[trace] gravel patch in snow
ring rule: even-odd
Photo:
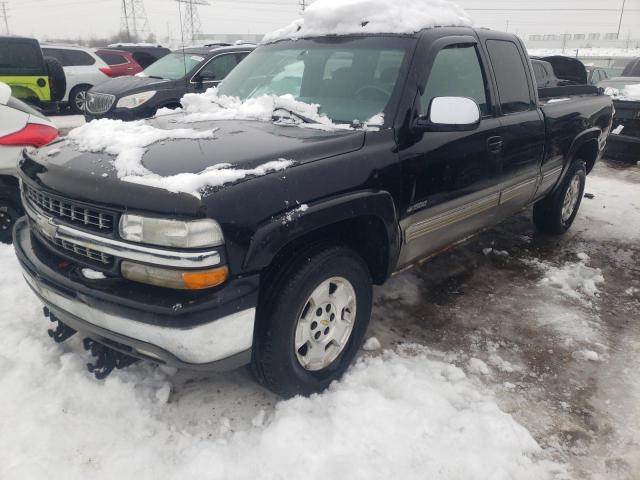
[[[398,0],[391,2],[384,0],[317,0],[306,9],[302,18],[296,20],[289,25],[266,35],[263,39],[263,44],[285,39],[296,39],[306,37],[353,34],[394,33],[414,33],[426,28],[441,26],[472,26],[473,22],[464,10],[456,4],[446,0]]]

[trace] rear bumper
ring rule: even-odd
[[[634,163],[640,160],[640,137],[635,137],[619,134],[621,135],[610,135],[607,140],[607,145],[606,147],[605,156],[619,160]]]
[[[14,245],[26,281],[34,292],[58,319],[88,337],[129,355],[182,368],[202,370],[231,370],[250,362],[257,298],[257,282],[245,281],[240,289],[244,294],[238,298],[238,287],[231,284],[218,292],[220,308],[211,308],[194,312],[186,308],[184,313],[179,312],[150,314],[149,310],[137,305],[125,304],[127,299],[109,295],[102,291],[92,289],[57,272],[39,258],[27,221],[23,218],[16,225],[14,231]],[[227,288],[233,290],[231,305],[224,299]]]

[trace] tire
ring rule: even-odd
[[[581,160],[577,160],[572,163],[558,188],[550,195],[541,200],[534,205],[533,214],[534,223],[538,230],[544,233],[556,235],[560,235],[566,232],[571,226],[574,221],[579,209],[585,188],[586,178],[586,169],[585,162]]]
[[[85,114],[86,97],[87,91],[92,87],[89,85],[80,85],[73,88],[70,92],[68,102],[70,109],[74,114],[83,115]]]
[[[264,294],[258,314],[258,325],[255,336],[251,369],[257,381],[270,390],[286,398],[299,394],[308,395],[321,391],[345,372],[360,348],[370,320],[372,301],[372,281],[368,267],[359,255],[345,246],[326,246],[307,250],[293,260],[276,277]]]
[[[23,215],[23,212],[19,202],[11,196],[7,196],[3,194],[0,194],[0,243],[7,244],[12,244],[12,239],[13,227],[18,219]]]
[[[66,76],[62,64],[56,59],[52,57],[44,57],[45,64],[50,81],[51,99],[54,102],[58,102],[62,100],[66,92]]]

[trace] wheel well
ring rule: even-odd
[[[79,85],[75,85],[70,91],[70,94],[83,87],[87,87],[85,88],[88,89],[92,88],[93,85],[89,84],[77,84]]]
[[[380,285],[388,278],[389,254],[389,242],[385,225],[381,218],[371,215],[367,215],[341,221],[309,232],[293,240],[280,249],[271,262],[268,268],[268,276],[285,267],[303,251],[317,246],[324,243],[337,244],[343,244],[351,248],[360,255],[368,266],[374,283]]]
[[[593,140],[586,142],[579,147],[574,156],[574,159],[580,159],[586,162],[586,166],[587,174],[591,172],[594,167],[599,154],[598,144],[596,140]]]

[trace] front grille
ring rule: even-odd
[[[78,245],[74,243],[59,239],[55,239],[55,245],[68,252],[75,254],[76,256],[83,257],[106,267],[112,266],[114,261],[114,257],[110,255]]]
[[[87,101],[86,108],[89,113],[94,114],[101,114],[105,113],[110,110],[114,103],[116,98],[114,95],[90,92],[87,95]]]
[[[24,189],[25,196],[30,203],[56,218],[62,219],[70,223],[103,233],[109,233],[113,232],[114,224],[114,216],[110,213],[104,212],[78,205],[68,200],[56,198],[41,192],[25,184]]]

